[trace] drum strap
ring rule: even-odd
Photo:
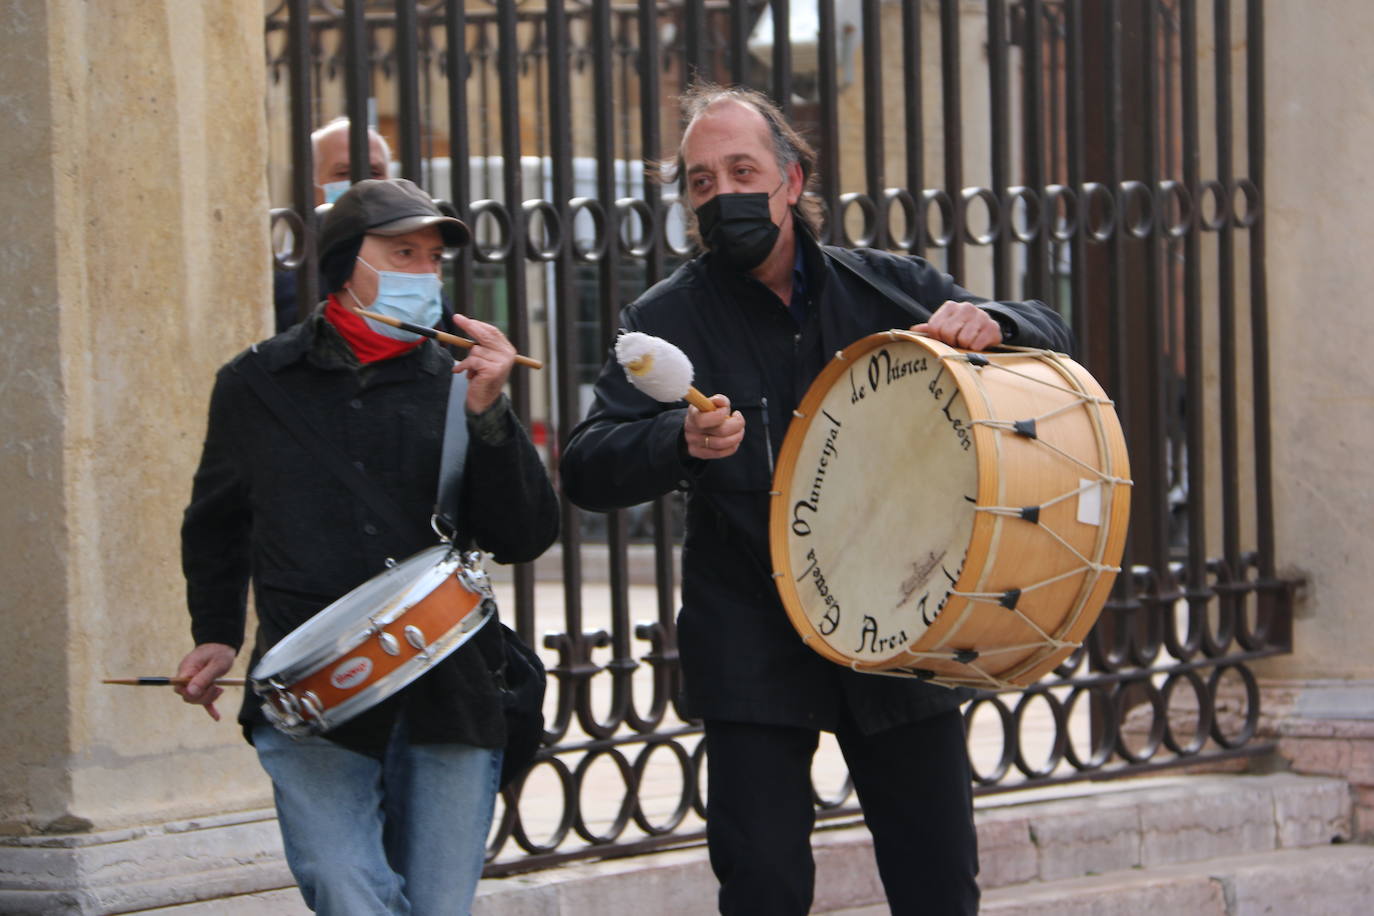
[[[447,409],[441,454],[440,473],[434,516],[449,529],[450,536],[456,536],[457,529],[461,484],[466,460],[469,434],[465,407],[468,379],[465,373],[453,373]]]
[[[885,298],[911,315],[916,323],[926,322],[931,316],[931,311],[872,271],[863,269],[858,259],[846,249],[835,247],[827,247],[823,250],[832,260],[872,288]]]
[[[928,321],[932,314],[931,310],[924,306],[871,270],[867,271],[863,269],[859,260],[847,249],[835,247],[828,247],[822,250],[836,262],[880,294],[915,318],[915,323],[922,323]],[[988,312],[998,323],[1002,330],[1002,343],[1006,344],[1015,336],[1016,326],[1010,319],[996,312]]]
[[[326,468],[367,504],[369,508],[400,534],[412,533],[416,530],[414,520],[409,520],[395,501],[343,455],[339,448],[326,438],[321,430],[272,378],[263,365],[256,347],[233,364],[234,368],[298,442],[317,459],[322,467]]]

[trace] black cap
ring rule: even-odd
[[[461,220],[443,213],[427,193],[407,179],[368,179],[357,182],[334,203],[324,218],[321,231],[320,252],[322,257],[335,247],[370,233],[388,236],[400,235],[430,226],[439,228],[446,247],[457,247],[468,243],[471,237],[468,228]]]

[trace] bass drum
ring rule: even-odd
[[[1131,484],[1124,438],[1111,403],[1089,373],[1065,356],[1048,351],[966,352],[909,332],[889,331],[865,337],[838,353],[813,382],[789,427],[776,469],[770,508],[770,541],[774,578],[791,622],[808,645],[828,659],[859,671],[920,677],[943,684],[995,689],[1030,685],[1076,650],[1098,616],[1117,573],[1126,535]]]
[[[324,733],[361,713],[405,687],[471,638],[496,612],[488,580],[478,564],[479,553],[465,558],[444,544],[420,552],[376,575],[313,616],[270,649],[250,672],[250,684],[263,699],[265,716],[281,731],[294,736]]]

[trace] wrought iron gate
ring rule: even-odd
[[[643,179],[640,164],[674,149],[680,127],[672,97],[694,76],[766,89],[817,143],[830,242],[905,251],[938,262],[969,287],[1003,298],[1042,298],[1071,321],[1084,362],[1114,398],[1127,428],[1136,483],[1125,574],[1085,647],[1034,689],[981,696],[967,710],[978,793],[1261,755],[1272,748],[1254,740],[1261,700],[1251,662],[1287,650],[1293,583],[1277,576],[1272,512],[1264,246],[1264,27],[1262,0],[875,0],[463,2],[272,0],[266,18],[280,270],[296,270],[303,303],[315,297],[310,131],[336,114],[351,115],[353,180],[366,176],[366,122],[376,123],[398,148],[398,172],[452,203],[479,239],[450,266],[454,301],[503,326],[519,350],[548,356],[549,371],[512,380],[516,408],[546,444],[551,468],[611,340],[619,308],[688,255],[674,195]],[[626,854],[701,837],[701,730],[675,712],[676,504],[668,498],[642,510],[595,517],[567,505],[560,550],[514,572],[509,587],[517,628],[544,650],[552,672],[547,749],[523,786],[507,793],[488,871],[502,873],[580,857]],[[821,818],[853,817],[857,810],[842,768],[819,773]]]

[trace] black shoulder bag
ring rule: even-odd
[[[503,788],[528,768],[544,739],[543,702],[547,677],[540,657],[510,628],[498,620],[502,638],[502,660],[494,675],[502,696],[507,732],[500,783]],[[234,364],[236,369],[262,401],[311,454],[393,528],[404,534],[410,527],[399,505],[335,447],[266,371],[255,348]],[[446,416],[435,517],[457,538],[459,493],[467,452],[468,437],[464,406],[468,379],[463,374],[454,374]]]

